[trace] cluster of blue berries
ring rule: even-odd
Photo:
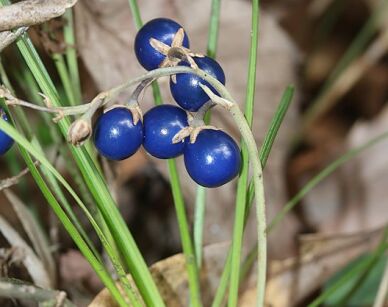
[[[183,154],[186,168],[191,178],[200,185],[207,187],[218,187],[233,179],[239,172],[241,163],[240,150],[235,141],[227,134],[221,130],[209,129],[201,130],[193,143],[187,138],[177,143],[173,143],[174,136],[183,129],[189,126],[188,112],[196,112],[210,99],[200,86],[201,83],[213,89],[207,82],[194,74],[188,73],[183,73],[170,77],[170,88],[173,97],[180,107],[166,104],[157,106],[145,113],[143,121],[134,122],[132,112],[124,106],[111,109],[99,117],[94,128],[94,143],[100,154],[111,160],[122,160],[131,156],[143,145],[144,149],[152,156],[162,159],[174,158]],[[137,34],[135,41],[135,53],[140,64],[147,70],[153,70],[160,67],[175,66],[196,66],[225,84],[225,75],[220,65],[214,60],[208,57],[195,55],[189,50],[189,40],[181,25],[169,19],[159,18],[150,21],[141,28]]]

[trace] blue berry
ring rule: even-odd
[[[144,138],[143,145],[146,151],[153,156],[163,159],[173,158],[182,154],[184,149],[184,142],[173,144],[172,139],[182,128],[188,126],[187,115],[185,111],[178,107],[170,105],[160,105],[149,110],[144,116],[143,127],[144,125]]]
[[[143,128],[140,120],[135,126],[131,112],[125,108],[115,108],[101,115],[97,120],[94,131],[94,143],[100,154],[109,159],[114,160],[122,160],[127,158],[134,154],[138,150],[142,143],[143,137]]]
[[[211,87],[209,83],[205,81],[197,75],[189,73],[176,74],[176,83],[174,83],[170,77],[170,88],[172,95],[177,103],[183,108],[192,112],[198,111],[198,109],[210,99],[199,85],[201,83],[209,87],[211,90],[216,92],[213,87]],[[197,57],[193,58],[199,68],[215,78],[223,84],[225,84],[225,75],[221,66],[214,60],[207,56],[203,57]],[[178,64],[181,66],[191,66],[186,61],[182,61]]]
[[[230,181],[239,174],[241,163],[241,159],[239,147],[231,137],[223,131],[207,129],[200,132],[194,144],[186,141],[184,153],[184,160],[187,171],[192,179],[201,186],[213,188],[220,186]]]
[[[14,142],[14,140],[5,133],[4,132],[0,130],[0,155],[2,155],[6,153],[12,146]],[[0,108],[0,114],[2,119],[6,121],[8,121],[8,119],[4,111]]]
[[[150,21],[145,24],[138,32],[135,39],[135,46],[134,46],[136,55],[139,62],[146,70],[152,70],[158,68],[166,56],[161,53],[155,49],[150,44],[150,39],[153,38],[169,46],[171,46],[174,37],[178,30],[183,27],[179,24],[172,20],[165,18],[158,18]],[[182,45],[184,47],[189,48],[189,42],[187,34],[185,33]]]

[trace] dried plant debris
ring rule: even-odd
[[[32,214],[25,204],[10,190],[5,190],[4,192],[9,201],[12,205],[14,210],[22,224],[24,229],[28,236],[33,246],[34,250],[41,260],[46,268],[50,278],[51,285],[55,285],[56,277],[56,271],[55,264],[50,248],[47,238],[43,232],[37,221]]]
[[[48,273],[43,263],[37,256],[32,249],[18,233],[1,215],[0,218],[0,231],[10,244],[14,247],[19,248],[23,255],[22,258],[22,262],[25,267],[28,271],[31,277],[35,284],[44,288],[52,288],[53,286]]]
[[[0,32],[0,52],[6,47],[11,44],[15,41],[23,34],[28,30],[28,27],[21,27],[14,31],[6,31]]]
[[[75,307],[75,305],[69,301],[66,297],[66,293],[62,291],[57,291],[50,289],[46,289],[35,286],[16,279],[10,279],[0,278],[0,297],[16,298],[26,302],[35,302],[40,303],[39,306],[50,306]]]
[[[29,26],[42,23],[64,14],[66,9],[75,5],[78,0],[26,0],[11,5],[0,7],[0,31],[6,31],[25,26]]]

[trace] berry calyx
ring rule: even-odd
[[[117,107],[101,115],[97,120],[94,131],[94,143],[100,154],[109,159],[114,160],[123,160],[133,155],[141,146],[143,139],[143,126],[140,120],[137,124],[134,124],[133,118],[131,113],[127,108],[121,107]]]

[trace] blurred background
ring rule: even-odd
[[[305,184],[332,162],[348,151],[359,147],[388,130],[388,0],[268,0],[262,2],[257,80],[253,132],[259,147],[285,88],[291,83],[296,89],[295,96],[279,132],[265,170],[265,181],[268,220],[272,219]],[[388,220],[388,140],[383,140],[335,170],[306,195],[269,235],[269,256],[273,262],[268,293],[270,306],[304,306],[324,288],[329,277],[359,256],[371,250]],[[154,159],[141,150],[134,157],[118,163],[102,162],[110,188],[140,248],[150,265],[181,251],[166,163]],[[75,26],[84,103],[97,94],[144,72],[135,59],[133,44],[136,32],[127,0],[82,0],[75,5]],[[102,288],[99,281],[45,203],[30,177],[26,176],[13,190],[32,211],[50,239],[55,255],[58,278],[57,287],[66,291],[82,307]],[[217,59],[226,73],[226,86],[243,108],[248,64],[251,4],[246,0],[222,0]],[[183,25],[190,38],[194,52],[206,53],[211,0],[144,0],[139,2],[144,22],[159,17],[169,17]],[[233,227],[236,181],[217,189],[208,191],[207,198],[204,243],[210,245],[231,240]],[[62,33],[64,22],[61,17],[41,26],[34,26],[29,31],[53,78],[61,84],[51,54],[64,52]],[[30,100],[39,99],[30,95],[21,82],[28,74],[14,46],[9,46],[0,57],[19,98]],[[0,274],[29,281],[30,277],[12,243],[0,235]],[[384,267],[384,260],[378,264],[375,278],[370,281],[364,293],[348,306],[368,306],[372,304]],[[313,267],[306,264],[295,289],[287,276],[289,259],[313,254]],[[0,178],[4,179],[17,173],[24,167],[15,149],[0,160]],[[192,220],[196,187],[187,175],[180,157],[178,163],[188,211]],[[0,214],[28,241],[18,218],[4,194],[0,192]],[[230,133],[238,140],[238,131],[227,114],[215,110],[212,123]],[[39,137],[46,144],[45,151],[55,153],[47,128],[36,113],[31,111],[31,121],[35,123]],[[245,237],[246,253],[256,243],[255,214],[252,213]],[[58,168],[71,181],[71,170],[67,169],[62,156],[53,157]],[[165,103],[174,103],[168,89],[168,79],[160,79]],[[141,100],[143,112],[154,105],[150,88]],[[242,297],[241,306],[250,306],[249,293]],[[2,306],[15,306],[16,302],[6,300]],[[128,99],[130,92],[121,95],[120,100]],[[289,296],[297,288],[300,293]],[[375,291],[369,300],[366,294]],[[222,267],[222,258],[217,264]]]

